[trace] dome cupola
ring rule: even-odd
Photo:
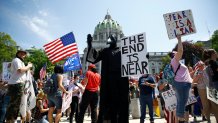
[[[104,41],[108,39],[106,38],[108,38],[110,34],[116,35],[118,39],[122,38],[124,36],[122,31],[122,27],[115,21],[114,21],[109,13],[108,11],[103,21],[98,23],[96,27],[95,26],[94,36],[93,34],[94,40],[95,41],[101,41],[99,40]]]

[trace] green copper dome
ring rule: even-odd
[[[94,37],[94,41],[98,41],[103,42],[107,41],[107,40],[110,34],[111,35],[115,35],[118,39],[118,40],[123,37],[124,37],[124,34],[123,34],[121,26],[115,21],[114,21],[111,16],[107,11],[107,13],[103,21],[98,23],[96,27],[95,28],[93,36]]]
[[[110,29],[117,30],[121,30],[121,28],[119,24],[111,18],[111,14],[110,16],[107,12],[107,14],[102,22],[98,22],[100,23],[96,25],[98,26],[95,27],[95,32],[98,31],[104,30],[108,28]]]

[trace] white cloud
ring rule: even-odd
[[[48,25],[47,21],[37,16],[31,17],[26,16],[22,16],[21,18],[23,23],[32,31],[42,38],[48,41],[52,40],[52,36],[49,33],[47,29]]]
[[[40,10],[38,13],[42,16],[46,17],[48,14],[46,11]]]

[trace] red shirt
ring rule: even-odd
[[[86,74],[86,77],[88,80],[86,87],[86,89],[92,92],[94,92],[98,91],[98,87],[99,87],[101,79],[100,74],[92,72],[93,71],[88,70]]]

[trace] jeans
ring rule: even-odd
[[[61,92],[57,92],[51,95],[48,95],[48,105],[49,109],[51,107],[56,107],[56,109],[61,109],[62,107],[62,97]]]
[[[148,105],[150,120],[150,121],[154,121],[153,114],[153,101],[152,94],[147,94],[149,95],[140,95],[140,104],[141,114],[140,121],[144,121],[146,114],[146,105]]]
[[[37,120],[34,121],[37,123],[49,123],[47,119],[46,121],[46,116],[43,116],[41,119]]]
[[[184,118],[185,111],[185,107],[188,100],[190,88],[191,88],[191,83],[183,82],[179,82],[175,81],[173,85],[174,86],[177,100],[176,112],[176,116],[182,118]]]
[[[11,97],[4,95],[6,96],[2,96],[0,100],[0,123],[4,123],[5,117],[6,112],[8,104],[9,104],[10,98]]]

